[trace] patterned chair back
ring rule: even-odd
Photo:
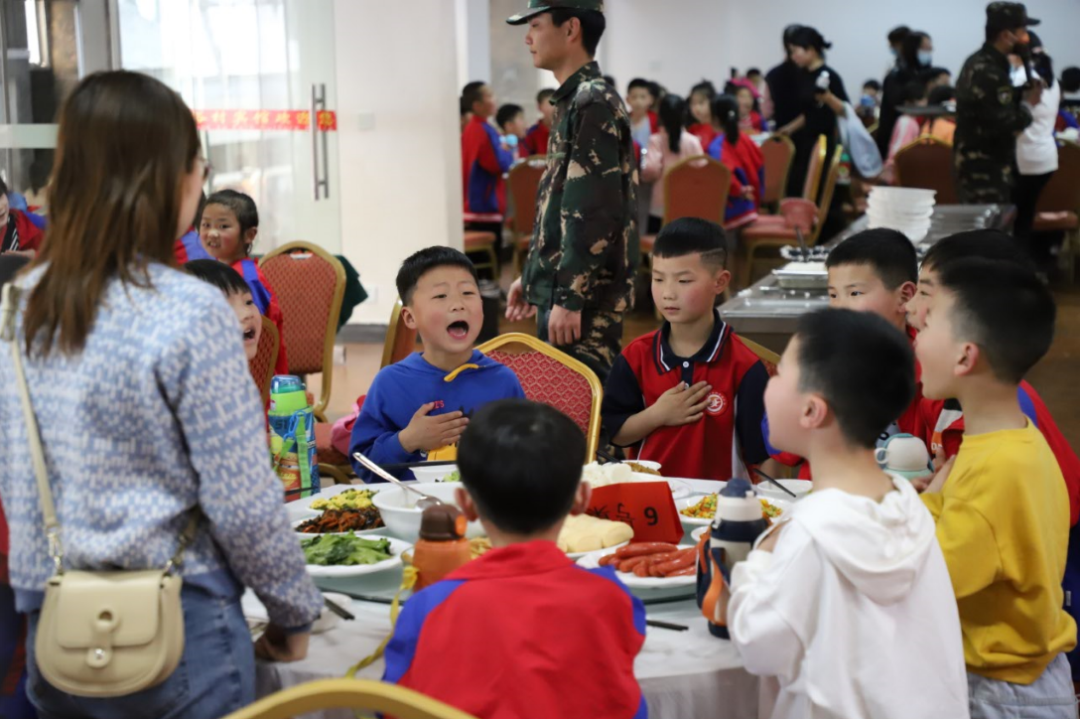
[[[509,332],[477,347],[492,359],[509,367],[517,376],[528,399],[550,405],[567,415],[581,428],[587,439],[588,462],[594,459],[600,432],[600,406],[602,399],[602,387],[596,375],[586,365],[529,335]]]
[[[268,406],[269,400],[270,386],[278,356],[280,347],[280,340],[277,329],[274,323],[266,317],[261,317],[262,329],[255,357],[249,363],[249,370],[262,398],[264,406]]]
[[[316,416],[325,421],[324,413],[329,400],[332,379],[333,351],[337,325],[345,290],[345,272],[340,262],[320,247],[304,242],[293,242],[266,254],[259,265],[277,296],[284,320],[284,342],[287,348],[290,372],[297,375],[322,374],[321,395],[314,408]]]
[[[936,190],[936,204],[959,204],[953,172],[952,146],[934,137],[921,137],[900,149],[894,157],[895,169],[895,185],[899,187]]]
[[[787,137],[783,135],[773,135],[762,144],[761,149],[764,160],[765,178],[765,185],[761,205],[774,205],[783,199],[795,153],[794,143]]]
[[[396,302],[392,312],[385,339],[381,367],[386,367],[404,359],[416,351],[417,331],[407,327],[402,317],[401,311],[403,306],[400,297]]]
[[[674,166],[664,175],[664,224],[683,218],[690,217],[705,219],[723,225],[731,182],[731,172],[725,165],[705,156],[689,157]]]

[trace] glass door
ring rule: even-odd
[[[244,191],[255,199],[260,212],[260,229],[255,250],[260,254],[297,239],[313,242],[336,254],[341,253],[341,228],[335,105],[336,95],[332,0],[116,0],[121,67],[150,74],[176,89],[195,112],[212,172],[207,192],[228,188]]]
[[[212,173],[206,191],[230,188],[250,193],[260,209],[260,231],[255,250],[260,254],[295,240],[306,240],[340,255],[341,235],[333,12],[333,0],[2,0],[0,8],[0,168],[11,190],[26,194],[30,205],[44,204],[43,189],[51,169],[57,109],[81,77],[98,70],[121,68],[150,74],[177,90],[196,114]]]

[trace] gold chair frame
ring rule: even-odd
[[[790,176],[795,157],[795,146],[791,139],[785,135],[773,134],[763,144],[763,152],[764,150],[764,144],[773,143],[782,144],[786,145],[788,152],[788,159],[781,176],[778,186],[780,195],[778,198],[766,200],[766,198],[762,197],[762,205],[778,205],[784,196],[785,189]],[[765,183],[769,183],[768,176]]]
[[[224,719],[286,719],[311,713],[343,708],[360,709],[404,719],[476,719],[473,716],[412,690],[392,684],[367,680],[341,679],[327,679],[298,685],[266,697],[245,708],[227,715]]]
[[[272,361],[269,363],[266,375],[262,383],[256,383],[259,387],[261,397],[264,407],[269,406],[270,384],[274,374],[277,359],[280,353],[280,337],[276,325],[265,316],[261,316],[262,332],[268,335],[272,338]]]
[[[533,351],[538,352],[551,358],[585,378],[590,388],[592,394],[587,441],[587,458],[590,462],[598,448],[601,425],[601,407],[603,396],[603,387],[598,377],[587,365],[531,335],[513,332],[501,335],[478,346],[477,349],[486,354],[509,345],[520,344]]]
[[[334,349],[337,332],[337,325],[345,293],[346,276],[342,264],[332,255],[322,248],[309,242],[296,241],[273,250],[260,260],[260,266],[273,258],[298,252],[310,253],[331,264],[335,271],[336,281],[324,339],[320,395],[313,409],[316,418],[323,423],[327,421],[325,411],[329,403],[332,386]]]

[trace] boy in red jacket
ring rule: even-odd
[[[457,501],[468,519],[480,521],[495,548],[414,595],[402,610],[387,648],[384,681],[408,687],[481,719],[531,719],[535,717],[607,719],[644,719],[648,711],[632,665],[645,640],[645,614],[642,602],[630,594],[609,567],[588,570],[578,567],[554,543],[568,514],[581,514],[588,505],[592,488],[580,480],[582,464],[587,461],[585,436],[572,420],[551,407],[515,398],[489,403],[474,413],[459,445],[458,464],[464,489],[457,490]],[[481,640],[485,637],[498,637],[496,644]]]
[[[540,120],[528,130],[522,144],[522,153],[524,157],[547,154],[555,106],[550,101],[556,90],[548,88],[540,91],[537,96],[537,107],[540,114]]]
[[[514,154],[504,146],[498,132],[488,121],[498,112],[494,93],[487,84],[475,82],[466,86],[463,93],[463,105],[471,108],[472,116],[462,135],[462,159],[464,198],[464,217],[466,224],[474,229],[495,232],[499,238],[506,209],[506,197],[504,175],[511,167],[514,161]]]

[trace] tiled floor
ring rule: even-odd
[[[1059,305],[1059,317],[1057,337],[1050,353],[1030,374],[1029,380],[1043,398],[1065,436],[1075,448],[1080,449],[1080,286],[1055,292]],[[346,346],[346,365],[335,367],[329,416],[333,420],[349,412],[356,398],[367,390],[381,362],[382,344],[351,344]],[[639,311],[627,320],[624,334],[625,338],[633,338],[652,330],[657,324],[651,313]],[[509,323],[504,320],[500,325],[501,332],[518,331],[533,333],[535,328],[534,322]],[[317,391],[318,379],[313,377],[312,387]]]

